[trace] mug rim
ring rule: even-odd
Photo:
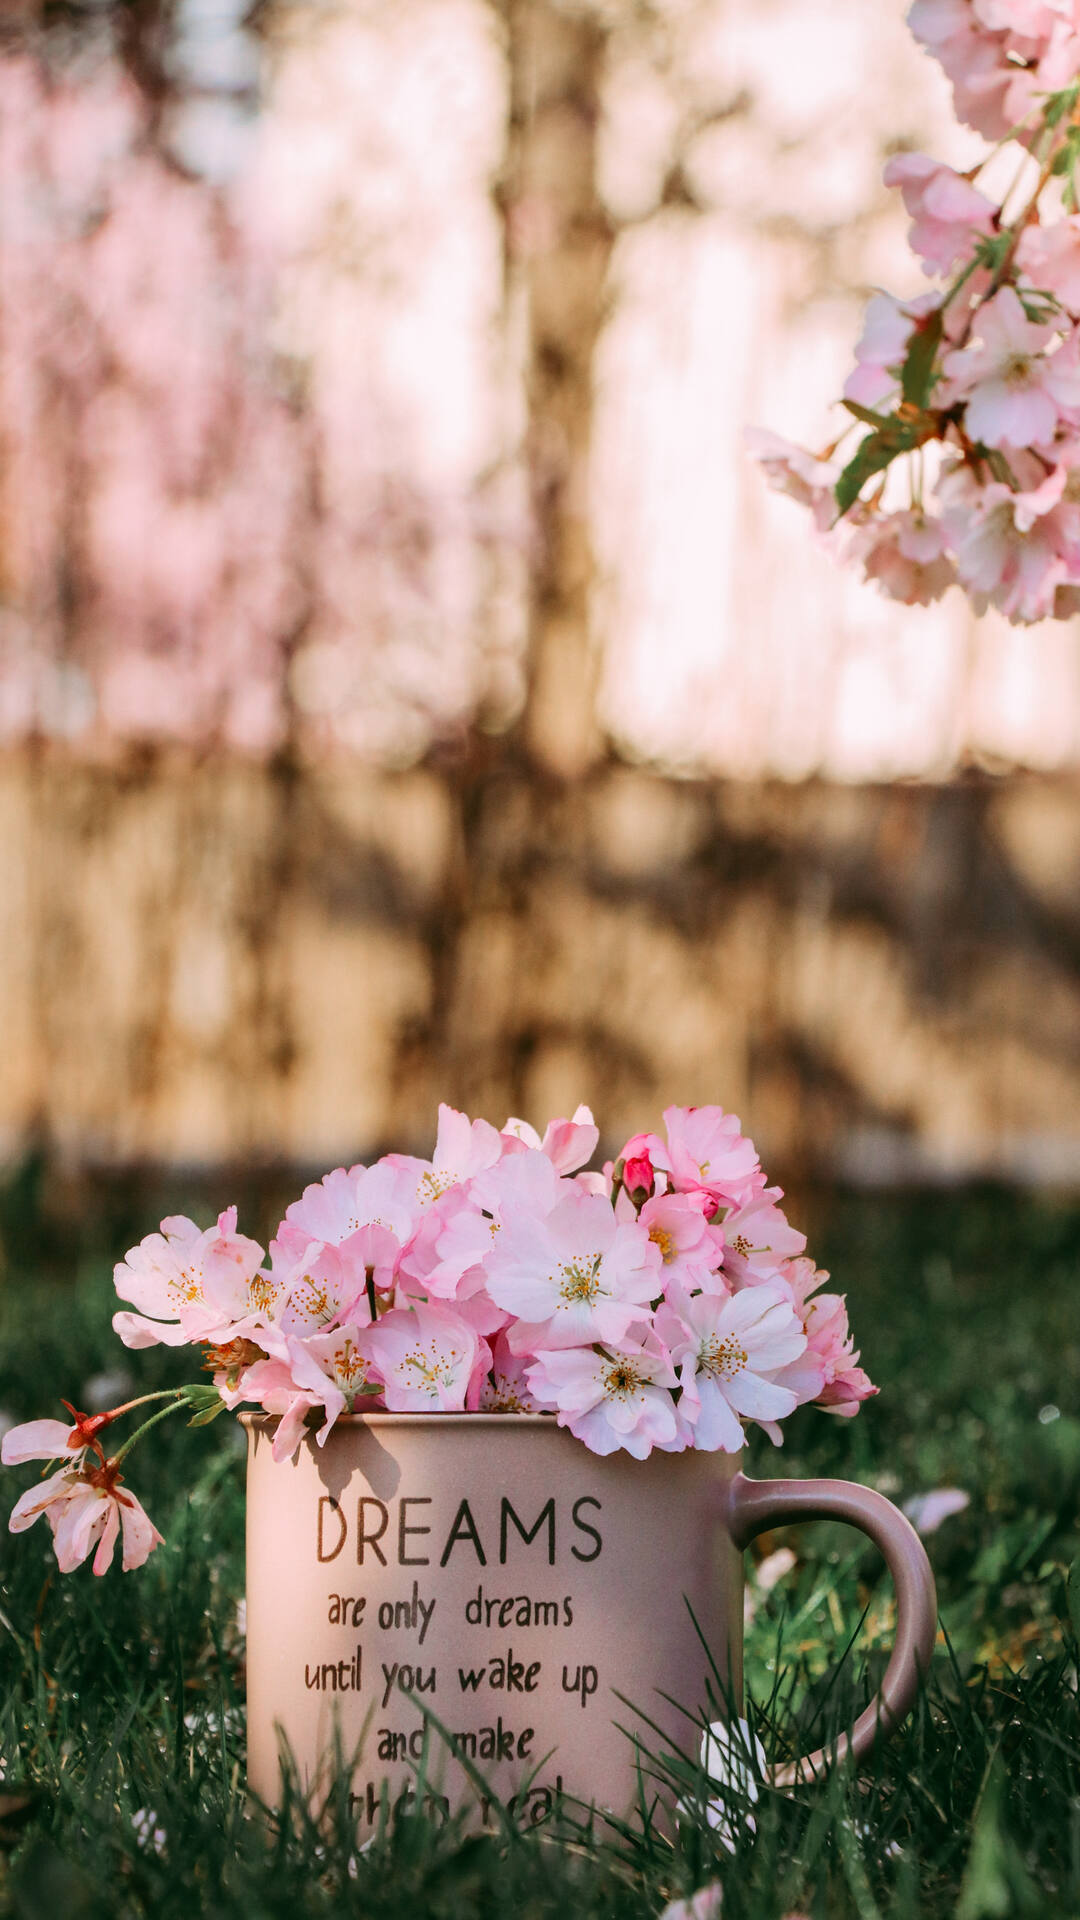
[[[559,1431],[555,1414],[546,1412],[431,1411],[394,1412],[385,1410],[373,1410],[367,1413],[343,1412],[335,1421],[331,1433],[342,1427],[354,1429],[372,1425],[386,1426],[431,1425],[458,1427],[466,1423],[471,1427],[493,1425],[504,1427],[510,1424],[531,1426]],[[282,1416],[252,1410],[238,1412],[237,1417],[241,1425],[256,1432],[276,1425]]]
[[[373,1410],[368,1413],[341,1413],[318,1452],[323,1453],[338,1431],[358,1432],[366,1428],[430,1428],[474,1431],[479,1428],[508,1428],[564,1436],[598,1467],[620,1462],[642,1466],[657,1458],[676,1459],[688,1455],[698,1460],[707,1459],[732,1463],[733,1472],[741,1471],[745,1447],[735,1452],[688,1447],[677,1453],[654,1447],[645,1461],[640,1461],[622,1448],[605,1455],[595,1454],[558,1422],[554,1412],[396,1412]],[[269,1433],[283,1417],[251,1409],[236,1412],[238,1423],[252,1436]],[[317,1429],[314,1424],[305,1429],[303,1439],[315,1441]]]

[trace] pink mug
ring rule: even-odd
[[[309,1793],[327,1786],[336,1753],[359,1754],[349,1789],[361,1839],[373,1829],[384,1801],[409,1804],[426,1738],[426,1792],[440,1809],[483,1799],[478,1774],[522,1821],[535,1823],[552,1811],[557,1795],[625,1815],[637,1801],[645,1764],[629,1732],[632,1702],[674,1745],[693,1752],[698,1742],[686,1714],[702,1716],[718,1691],[742,1694],[743,1549],[762,1529],[811,1517],[848,1521],[881,1549],[897,1587],[897,1636],[878,1695],[835,1746],[772,1773],[775,1785],[809,1778],[850,1749],[858,1757],[909,1711],[934,1646],[936,1606],[930,1563],[910,1524],[882,1495],[846,1481],[750,1480],[741,1473],[738,1456],[704,1452],[598,1457],[544,1415],[375,1413],[340,1418],[322,1449],[309,1434],[290,1463],[272,1461],[273,1419],[248,1413],[247,1610],[249,1783],[268,1805],[279,1800],[284,1743]],[[657,1735],[641,1722],[642,1746],[655,1746]],[[450,1738],[431,1734],[429,1713]]]

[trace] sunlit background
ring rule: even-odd
[[[0,1151],[11,1169],[35,1155],[66,1177],[127,1167],[310,1167],[426,1139],[437,1099],[538,1120],[590,1100],[611,1143],[674,1099],[733,1106],[783,1176],[879,1183],[986,1175],[1067,1185],[1080,1177],[1080,651],[1073,626],[1014,630],[953,594],[931,610],[899,608],[832,566],[792,504],[768,495],[741,442],[750,421],[823,444],[869,288],[917,289],[901,206],[879,185],[882,159],[901,146],[966,157],[941,75],[906,34],[900,0],[502,0],[260,0],[6,1],[0,33]]]

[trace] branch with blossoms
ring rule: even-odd
[[[963,174],[921,153],[898,154],[884,167],[885,184],[899,189],[912,222],[908,239],[934,289],[905,301],[883,292],[872,297],[841,403],[853,419],[841,438],[815,454],[758,429],[748,439],[771,485],[809,507],[819,536],[838,559],[861,569],[889,598],[927,606],[957,582],[980,614],[993,605],[1016,625],[1080,612],[1080,17],[1074,0],[914,0],[907,24],[951,80],[957,116],[996,144],[981,162]],[[1005,197],[995,200],[976,182],[1009,146],[1020,151],[1020,169]],[[852,449],[848,435],[866,429]]]
[[[876,1389],[858,1363],[842,1297],[820,1291],[828,1276],[814,1267],[736,1117],[717,1107],[667,1109],[664,1135],[637,1134],[600,1173],[584,1171],[599,1142],[590,1110],[551,1123],[542,1138],[524,1122],[510,1119],[502,1130],[442,1105],[432,1159],[390,1153],[372,1165],[335,1169],[288,1208],[268,1251],[238,1232],[235,1208],[204,1231],[185,1217],[169,1217],[116,1266],[116,1331],[130,1349],[159,1344],[194,1348],[212,1379],[139,1397],[104,1412],[28,1422],[3,1436],[2,1462],[55,1461],[59,1469],[17,1501],[9,1525],[18,1532],[45,1515],[64,1572],[90,1557],[102,1574],[121,1538],[124,1569],[139,1566],[162,1539],[119,1471],[132,1447],[166,1418],[185,1410],[194,1426],[247,1403],[274,1417],[273,1457],[291,1459],[311,1429],[321,1447],[342,1414],[367,1411],[551,1415],[595,1453],[742,1449],[746,1422],[757,1422],[780,1445],[780,1423],[805,1402],[849,1418]],[[107,1455],[103,1437],[117,1419],[154,1406],[118,1450]]]

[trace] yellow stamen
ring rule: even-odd
[[[657,1224],[653,1224],[649,1229],[649,1239],[659,1247],[664,1265],[670,1265],[675,1257],[676,1250],[672,1234],[666,1229]]]
[[[604,1371],[604,1391],[606,1397],[626,1399],[638,1393],[647,1378],[627,1357],[620,1357],[608,1364]]]
[[[452,1385],[455,1365],[461,1357],[456,1349],[451,1349],[448,1353],[440,1352],[433,1340],[430,1344],[430,1359],[419,1346],[403,1358],[402,1365],[416,1370],[423,1386],[433,1390],[441,1383],[448,1386]]]
[[[259,1272],[249,1281],[248,1294],[249,1306],[255,1311],[266,1312],[274,1305],[280,1289],[270,1276]]]
[[[731,1380],[748,1365],[748,1354],[733,1335],[723,1338],[713,1333],[704,1339],[699,1350],[698,1363],[701,1370],[719,1380]]]
[[[602,1290],[598,1277],[602,1256],[597,1255],[590,1261],[582,1257],[560,1265],[560,1271],[563,1276],[560,1286],[560,1303],[591,1305]]]
[[[334,1363],[339,1382],[346,1388],[352,1388],[355,1381],[366,1379],[367,1363],[359,1354],[352,1340],[347,1338],[342,1346],[334,1352]]]

